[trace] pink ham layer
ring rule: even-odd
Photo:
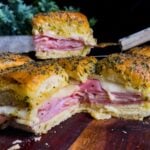
[[[61,98],[56,99],[58,98],[53,99],[48,102],[45,103],[38,111],[38,117],[42,123],[43,122],[46,121],[52,118],[61,112],[68,109],[69,108],[76,105],[88,103],[89,104],[95,104],[114,105],[119,104],[123,105],[139,103],[142,102],[142,99],[140,94],[138,93],[133,93],[127,92],[129,93],[122,93],[114,92],[110,93],[115,97],[115,100],[111,101],[108,96],[107,92],[101,87],[100,82],[101,81],[95,80],[87,80],[86,82],[80,85],[80,90],[75,92],[70,96],[66,97],[59,99]]]
[[[33,40],[34,40],[35,45],[35,49],[38,50],[44,51],[57,50],[61,50],[65,51],[72,50],[82,50],[84,47],[84,43],[82,41],[71,39],[58,39],[46,36],[35,36]]]

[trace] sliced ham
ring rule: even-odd
[[[45,103],[38,111],[38,118],[39,118],[41,122],[46,121],[50,119],[59,113],[71,107],[72,106],[79,104],[79,100],[78,97],[74,96],[68,96],[70,97],[65,97],[61,99],[56,99],[58,98],[51,100],[50,101],[50,102]]]
[[[35,48],[38,50],[50,51],[51,50],[65,50],[63,51],[72,50],[80,50],[84,48],[84,43],[82,41],[71,39],[58,39],[46,36],[35,36],[34,38]]]
[[[140,94],[139,93],[135,93],[127,92],[129,93],[117,92],[112,92],[111,94],[113,95],[113,99],[110,99],[109,93],[103,89],[98,80],[87,80],[86,82],[80,85],[80,90],[75,92],[71,95],[60,99],[57,98],[49,100],[49,102],[46,102],[38,111],[38,116],[42,122],[50,119],[59,113],[73,106],[83,104],[95,104],[112,105],[121,104],[126,105],[138,103],[142,102],[142,99]]]
[[[140,93],[126,92],[125,93],[121,92],[111,92],[112,97],[111,100],[113,103],[128,104],[134,103],[138,103],[142,101],[142,95]]]

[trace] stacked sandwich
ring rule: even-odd
[[[139,120],[150,115],[149,93],[150,87],[149,75],[150,65],[150,59],[145,51],[143,52],[148,56],[140,56],[140,50],[138,51],[133,50],[126,54],[115,54],[111,55],[106,58],[99,60],[91,56],[86,56],[94,45],[96,45],[96,41],[93,37],[92,31],[85,16],[81,13],[69,12],[53,12],[45,14],[38,14],[33,19],[33,30],[36,52],[36,56],[40,59],[47,59],[35,61],[25,56],[14,54],[6,54],[1,56],[1,58],[7,56],[7,61],[11,60],[11,65],[7,65],[6,59],[0,62],[1,71],[0,78],[0,115],[0,123],[4,126],[8,125],[32,132],[36,134],[46,133],[50,129],[75,114],[81,112],[87,112],[96,119],[107,119],[113,116],[130,119],[135,119]],[[12,59],[10,55],[15,55],[16,59]]]

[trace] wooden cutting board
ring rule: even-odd
[[[80,113],[82,114],[77,114],[72,117],[54,128],[47,133],[41,136],[36,136],[30,133],[28,133],[15,129],[10,128],[0,131],[0,150],[5,150],[18,143],[21,150],[68,150],[66,149],[73,150],[129,150],[150,150],[150,119],[146,119],[142,122],[138,121],[128,121],[116,119],[115,118],[107,120],[101,120],[97,121],[93,119],[87,114]]]

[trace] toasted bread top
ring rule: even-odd
[[[21,104],[21,103],[32,106],[37,105],[47,100],[48,97],[55,92],[60,88],[68,84],[68,76],[64,69],[61,67],[56,63],[43,61],[44,62],[33,62],[14,68],[9,69],[7,72],[0,75],[0,93],[6,93],[7,90],[7,95],[10,93],[14,93],[15,98],[13,99],[18,102],[17,103]],[[10,99],[6,101],[12,101],[12,99]]]
[[[146,90],[150,88],[150,59],[147,57],[143,57],[127,54],[113,54],[103,59],[98,61],[96,72],[104,79],[106,79],[117,83],[121,83],[122,85],[132,87],[139,90]]]
[[[58,12],[40,13],[34,16],[32,21],[33,27],[33,34],[36,35],[44,35],[52,37],[63,38],[67,38],[79,40],[82,40],[85,44],[90,45],[94,45],[96,44],[96,40],[93,37],[93,32],[89,25],[89,23],[86,16],[83,14],[79,12],[60,11],[56,11]]]
[[[78,81],[79,81],[83,82],[87,80],[88,77],[95,73],[95,68],[97,61],[98,60],[94,57],[90,56],[88,58],[88,56],[86,57],[76,57],[66,58],[58,59],[57,61],[59,64],[60,65],[64,68],[70,77]]]

